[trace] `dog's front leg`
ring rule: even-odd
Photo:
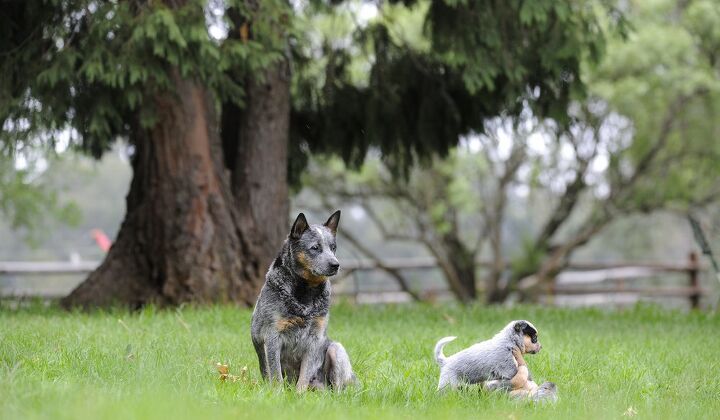
[[[319,346],[313,345],[302,358],[296,389],[299,392],[303,392],[307,390],[313,377],[320,371],[323,361],[323,356],[321,353]]]
[[[272,335],[267,337],[264,343],[264,354],[266,370],[266,378],[271,382],[283,382],[281,363],[281,343],[279,335]]]
[[[259,363],[260,372],[263,379],[267,379],[267,371],[268,373],[265,355],[265,347],[263,342],[258,340],[254,335],[252,338],[253,345],[257,354]]]
[[[536,394],[538,387],[536,383],[528,378],[530,378],[529,371],[522,355],[518,349],[513,349],[513,355],[518,365],[518,370],[516,375],[510,380],[511,388],[510,396],[519,399],[532,397]]]
[[[516,374],[510,381],[513,392],[519,390],[526,389],[528,382],[529,375],[529,371],[520,351],[517,349],[513,349],[512,352],[515,359],[518,365],[518,369]]]

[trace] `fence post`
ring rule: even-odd
[[[689,296],[690,304],[692,309],[697,309],[699,306],[701,295],[700,291],[699,274],[698,256],[696,252],[692,251],[689,255],[688,273],[689,277],[689,284],[692,290]]]
[[[353,275],[353,293],[354,303],[356,304],[358,303],[359,289],[359,281],[357,275],[357,271],[354,271],[352,275]]]

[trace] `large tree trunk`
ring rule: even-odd
[[[268,267],[275,257],[289,230],[288,154],[289,130],[291,105],[290,98],[290,77],[289,54],[285,51],[282,58],[259,73],[240,81],[245,87],[245,107],[241,109],[233,103],[223,104],[221,121],[222,141],[227,166],[231,172],[232,190],[237,200],[241,214],[254,224],[260,245],[258,257],[264,267]],[[237,30],[228,34],[230,38],[247,40],[255,38],[253,15],[261,14],[262,4],[253,0],[245,0],[245,11],[233,7],[228,10],[228,16]],[[275,22],[273,26],[278,47],[287,45],[286,29]],[[280,20],[287,18],[280,16]]]
[[[135,129],[133,164],[134,175],[127,201],[127,212],[116,241],[100,267],[96,270],[62,302],[65,306],[104,306],[115,304],[138,306],[148,303],[171,304],[190,302],[231,301],[249,305],[254,302],[267,263],[258,259],[258,244],[247,239],[256,237],[252,223],[239,212],[231,190],[229,177],[224,165],[220,138],[217,132],[212,102],[204,88],[174,73],[176,92],[156,98],[157,124],[150,130]]]
[[[288,195],[287,178],[290,95],[289,65],[286,59],[271,66],[254,81],[246,81],[246,107],[242,110],[232,103],[223,104],[219,133],[210,96],[202,86],[173,72],[176,92],[155,98],[159,120],[152,130],[134,130],[133,180],[127,199],[127,212],[116,241],[101,266],[62,302],[67,306],[106,306],[113,303],[138,306],[151,302],[174,304],[185,302],[233,302],[252,305],[264,280],[263,276],[279,249],[288,229]],[[227,10],[237,30],[230,33],[231,38],[245,37],[252,24],[233,7]],[[278,45],[286,45],[285,34],[278,27]],[[259,3],[247,1],[248,8],[258,11]],[[169,7],[180,7],[181,2],[170,2]]]
[[[246,83],[246,107],[239,113],[239,126],[237,130],[237,138],[236,157],[233,163],[232,190],[239,203],[241,211],[252,219],[260,237],[259,259],[266,268],[274,260],[289,230],[288,158],[289,125],[290,111],[290,81],[288,61],[283,60],[264,71],[264,76]],[[227,123],[228,117],[223,114],[223,121]]]

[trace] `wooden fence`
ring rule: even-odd
[[[86,274],[94,270],[100,263],[97,261],[87,261],[73,262],[69,261],[37,262],[4,262],[0,261],[0,276],[5,275],[69,275]]]
[[[709,292],[701,286],[701,275],[706,269],[699,263],[697,254],[693,252],[689,254],[687,261],[680,263],[626,263],[604,264],[573,264],[557,276],[547,293],[554,296],[563,295],[577,295],[600,294],[610,295],[623,294],[635,294],[640,296],[686,298],[691,308],[699,308],[702,297]],[[673,273],[676,277],[685,278],[676,285],[656,285],[638,286],[634,284],[637,280],[655,278]]]
[[[567,296],[632,294],[645,297],[667,297],[687,299],[689,304],[693,309],[699,307],[701,298],[709,292],[700,285],[700,276],[706,269],[699,263],[697,254],[692,252],[686,261],[677,263],[635,262],[623,262],[603,263],[581,262],[572,263],[556,277],[555,282],[542,291],[548,296]],[[403,271],[437,269],[437,264],[433,258],[408,258],[383,261],[382,264],[371,260],[359,260],[343,262],[343,272],[337,282],[346,282],[355,272],[378,271],[383,267]],[[356,282],[353,287],[343,287],[341,294],[350,295],[358,302],[399,302],[411,300],[410,296],[400,290],[382,292],[360,291]],[[670,274],[679,274],[686,278],[685,284],[671,286],[640,286],[635,284],[638,280],[655,278]],[[426,295],[451,295],[448,288],[422,290]],[[478,261],[478,268],[489,267],[490,262]]]
[[[605,263],[573,263],[557,276],[554,283],[544,290],[545,294],[551,296],[566,296],[631,294],[650,297],[671,297],[687,299],[691,307],[695,308],[699,307],[701,299],[707,292],[700,284],[701,273],[705,270],[699,262],[697,254],[691,252],[687,261],[676,263],[653,263],[631,262]],[[334,282],[340,286],[338,290],[339,294],[349,295],[359,302],[399,302],[411,300],[410,296],[399,289],[382,291],[360,290],[357,280],[350,285],[346,284],[356,273],[372,271],[381,271],[383,267],[402,271],[417,270],[432,270],[437,268],[437,262],[431,258],[397,258],[387,260],[380,263],[370,260],[347,260],[342,262],[342,272]],[[96,261],[85,261],[81,262],[0,262],[0,277],[10,275],[16,277],[58,275],[83,275],[89,273],[100,264]],[[635,284],[637,280],[653,278],[670,274],[680,274],[686,279],[683,284],[668,286],[639,286]],[[447,288],[421,290],[424,295],[451,295]],[[487,267],[490,263],[479,261],[478,268]],[[24,295],[45,295],[39,292]]]

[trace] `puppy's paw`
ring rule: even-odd
[[[510,382],[506,380],[491,380],[483,382],[483,389],[490,392],[499,391],[510,392],[511,388]]]
[[[532,397],[532,400],[536,402],[546,402],[553,403],[557,402],[558,398],[557,391],[557,386],[552,382],[545,382],[540,385]]]

